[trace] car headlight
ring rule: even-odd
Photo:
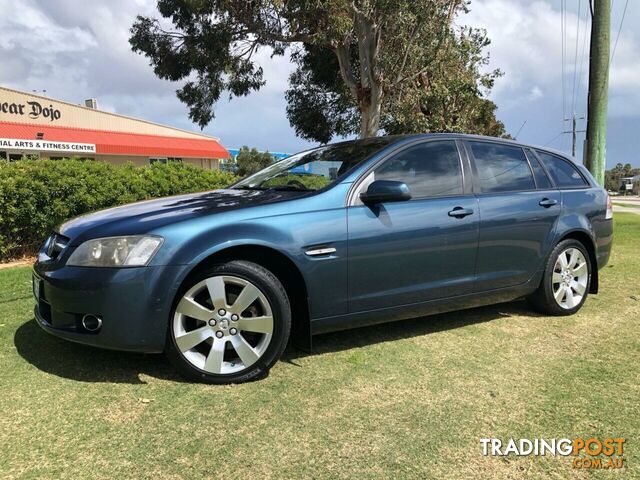
[[[124,267],[145,266],[153,257],[163,242],[163,238],[156,236],[125,236],[121,237],[106,237],[87,241],[81,244],[72,254],[66,264],[72,266],[97,267]]]

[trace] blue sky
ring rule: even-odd
[[[0,0],[0,61],[0,85],[23,90],[46,90],[49,96],[74,102],[95,96],[103,109],[192,130],[199,129],[188,120],[187,108],[174,97],[177,85],[156,78],[144,57],[131,52],[128,42],[129,29],[137,14],[155,15],[155,0]],[[470,13],[457,19],[457,23],[486,28],[492,43],[489,50],[492,68],[500,68],[504,73],[489,96],[498,106],[498,115],[513,136],[526,121],[517,139],[570,152],[570,135],[559,133],[571,127],[562,116],[585,116],[588,64],[588,43],[582,55],[584,34],[589,25],[588,0],[567,0],[565,73],[563,82],[562,69],[561,1],[472,0]],[[220,102],[216,109],[216,119],[203,131],[220,138],[225,146],[234,147],[245,144],[263,149],[294,152],[311,145],[296,137],[286,118],[284,94],[291,66],[286,57],[271,58],[267,50],[259,52],[258,58],[265,71],[267,85],[259,92],[244,98]],[[640,3],[630,0],[611,68],[607,158],[608,167],[618,162],[640,166],[637,149],[640,124],[640,31],[635,27],[640,20]],[[613,0],[612,44],[616,36],[626,0]],[[578,138],[580,159],[583,133]],[[584,121],[580,121],[578,129],[584,129]]]

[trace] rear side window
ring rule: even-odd
[[[408,186],[413,198],[419,198],[458,195],[463,193],[463,180],[459,155],[454,141],[431,141],[407,148],[391,158],[375,170],[375,180],[392,180],[405,182]]]
[[[575,166],[574,166],[568,161],[554,155],[548,154],[540,151],[536,151],[542,162],[558,187],[582,187],[588,184],[587,183]]]
[[[474,157],[479,179],[480,186],[483,193],[528,190],[535,190],[535,185],[532,173],[524,153],[520,147],[480,142],[469,142]]]
[[[552,187],[551,183],[548,177],[535,155],[531,151],[527,149],[526,151],[528,159],[534,174],[536,185],[538,189],[547,189]]]

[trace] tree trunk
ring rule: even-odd
[[[382,95],[382,91],[378,69],[378,59],[380,44],[380,33],[375,22],[361,11],[356,9],[354,13],[354,30],[357,40],[360,71],[360,84],[358,101],[361,117],[360,138],[376,136],[379,130]]]
[[[363,106],[362,101],[359,106],[360,114],[360,138],[364,138],[373,137],[377,135],[380,128],[381,98],[367,98],[368,101]]]
[[[360,138],[372,137],[377,135],[380,127],[380,120],[382,100],[382,89],[381,80],[378,70],[378,58],[380,46],[380,32],[376,24],[359,10],[354,9],[354,32],[358,47],[359,72],[359,78],[354,74],[350,51],[352,37],[348,36],[338,45],[334,49],[340,68],[341,77],[352,94],[360,113]]]

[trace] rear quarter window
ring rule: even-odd
[[[528,149],[526,149],[526,153],[530,164],[533,171],[536,182],[537,189],[547,189],[552,188],[552,184],[547,175],[536,156]]]
[[[536,153],[554,181],[557,187],[583,187],[588,185],[587,181],[583,177],[575,166],[571,164],[571,162],[554,155],[539,151],[536,151]]]

